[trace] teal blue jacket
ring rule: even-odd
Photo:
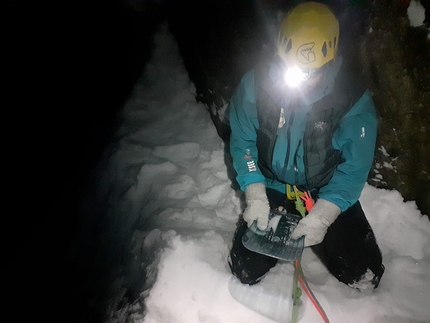
[[[284,117],[280,122],[273,156],[272,167],[277,176],[282,182],[265,178],[258,167],[258,153],[256,145],[257,131],[259,127],[257,113],[254,77],[254,69],[243,76],[229,103],[229,120],[231,128],[230,149],[233,160],[233,165],[237,173],[237,181],[243,191],[250,183],[265,182],[266,186],[285,193],[285,183],[300,186],[306,184],[303,157],[303,137],[307,115],[313,104],[319,100],[331,90],[335,75],[324,84],[321,88],[314,91],[312,95],[302,99],[300,105],[290,106],[288,100],[283,101]],[[328,184],[319,189],[318,198],[323,198],[336,204],[343,212],[358,200],[365,183],[373,161],[377,130],[377,121],[375,107],[370,92],[366,91],[343,118],[331,141],[334,148],[342,153],[342,161],[337,167],[332,178]],[[276,67],[271,65],[269,75],[277,75]],[[288,144],[292,153],[286,158]],[[290,128],[290,138],[288,142],[287,129]]]

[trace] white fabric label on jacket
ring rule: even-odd
[[[256,166],[255,161],[248,161],[247,164],[249,172],[253,172],[257,171],[257,170]]]
[[[285,109],[281,108],[280,118],[279,120],[278,129],[282,128],[285,123],[285,115],[284,110]]]

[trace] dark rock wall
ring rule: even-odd
[[[360,41],[362,63],[369,81],[369,87],[374,94],[374,98],[379,114],[379,131],[374,169],[369,178],[369,183],[378,187],[398,190],[406,200],[415,200],[423,214],[430,215],[430,129],[429,125],[430,117],[430,41],[428,37],[428,26],[418,27],[410,27],[406,12],[408,1],[381,1],[373,3],[369,11],[368,25],[366,35]]]

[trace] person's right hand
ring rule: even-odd
[[[267,228],[268,224],[270,209],[268,199],[266,193],[266,188],[264,183],[254,183],[248,185],[245,190],[245,193],[247,206],[243,215],[244,220],[247,222],[248,226],[251,226],[254,221],[257,221],[257,225],[258,229],[263,230]]]
[[[335,204],[329,201],[319,198],[307,216],[300,220],[298,224],[291,234],[292,239],[297,239],[301,237],[301,236],[305,236],[304,246],[306,247],[318,244],[322,242],[327,232],[327,230],[333,222],[334,222],[341,212],[340,208]]]

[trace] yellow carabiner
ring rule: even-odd
[[[289,184],[286,184],[286,193],[288,200],[294,201],[298,198],[302,198],[300,197],[305,196],[305,194],[299,190],[298,190],[296,186],[293,186]]]
[[[306,215],[306,208],[304,204],[302,199],[301,199],[305,194],[299,190],[296,186],[293,186],[295,193],[296,199],[295,204],[296,210],[300,213],[302,217],[305,217]]]
[[[294,190],[292,186],[288,184],[286,184],[286,193],[288,200],[295,200],[295,194]]]

